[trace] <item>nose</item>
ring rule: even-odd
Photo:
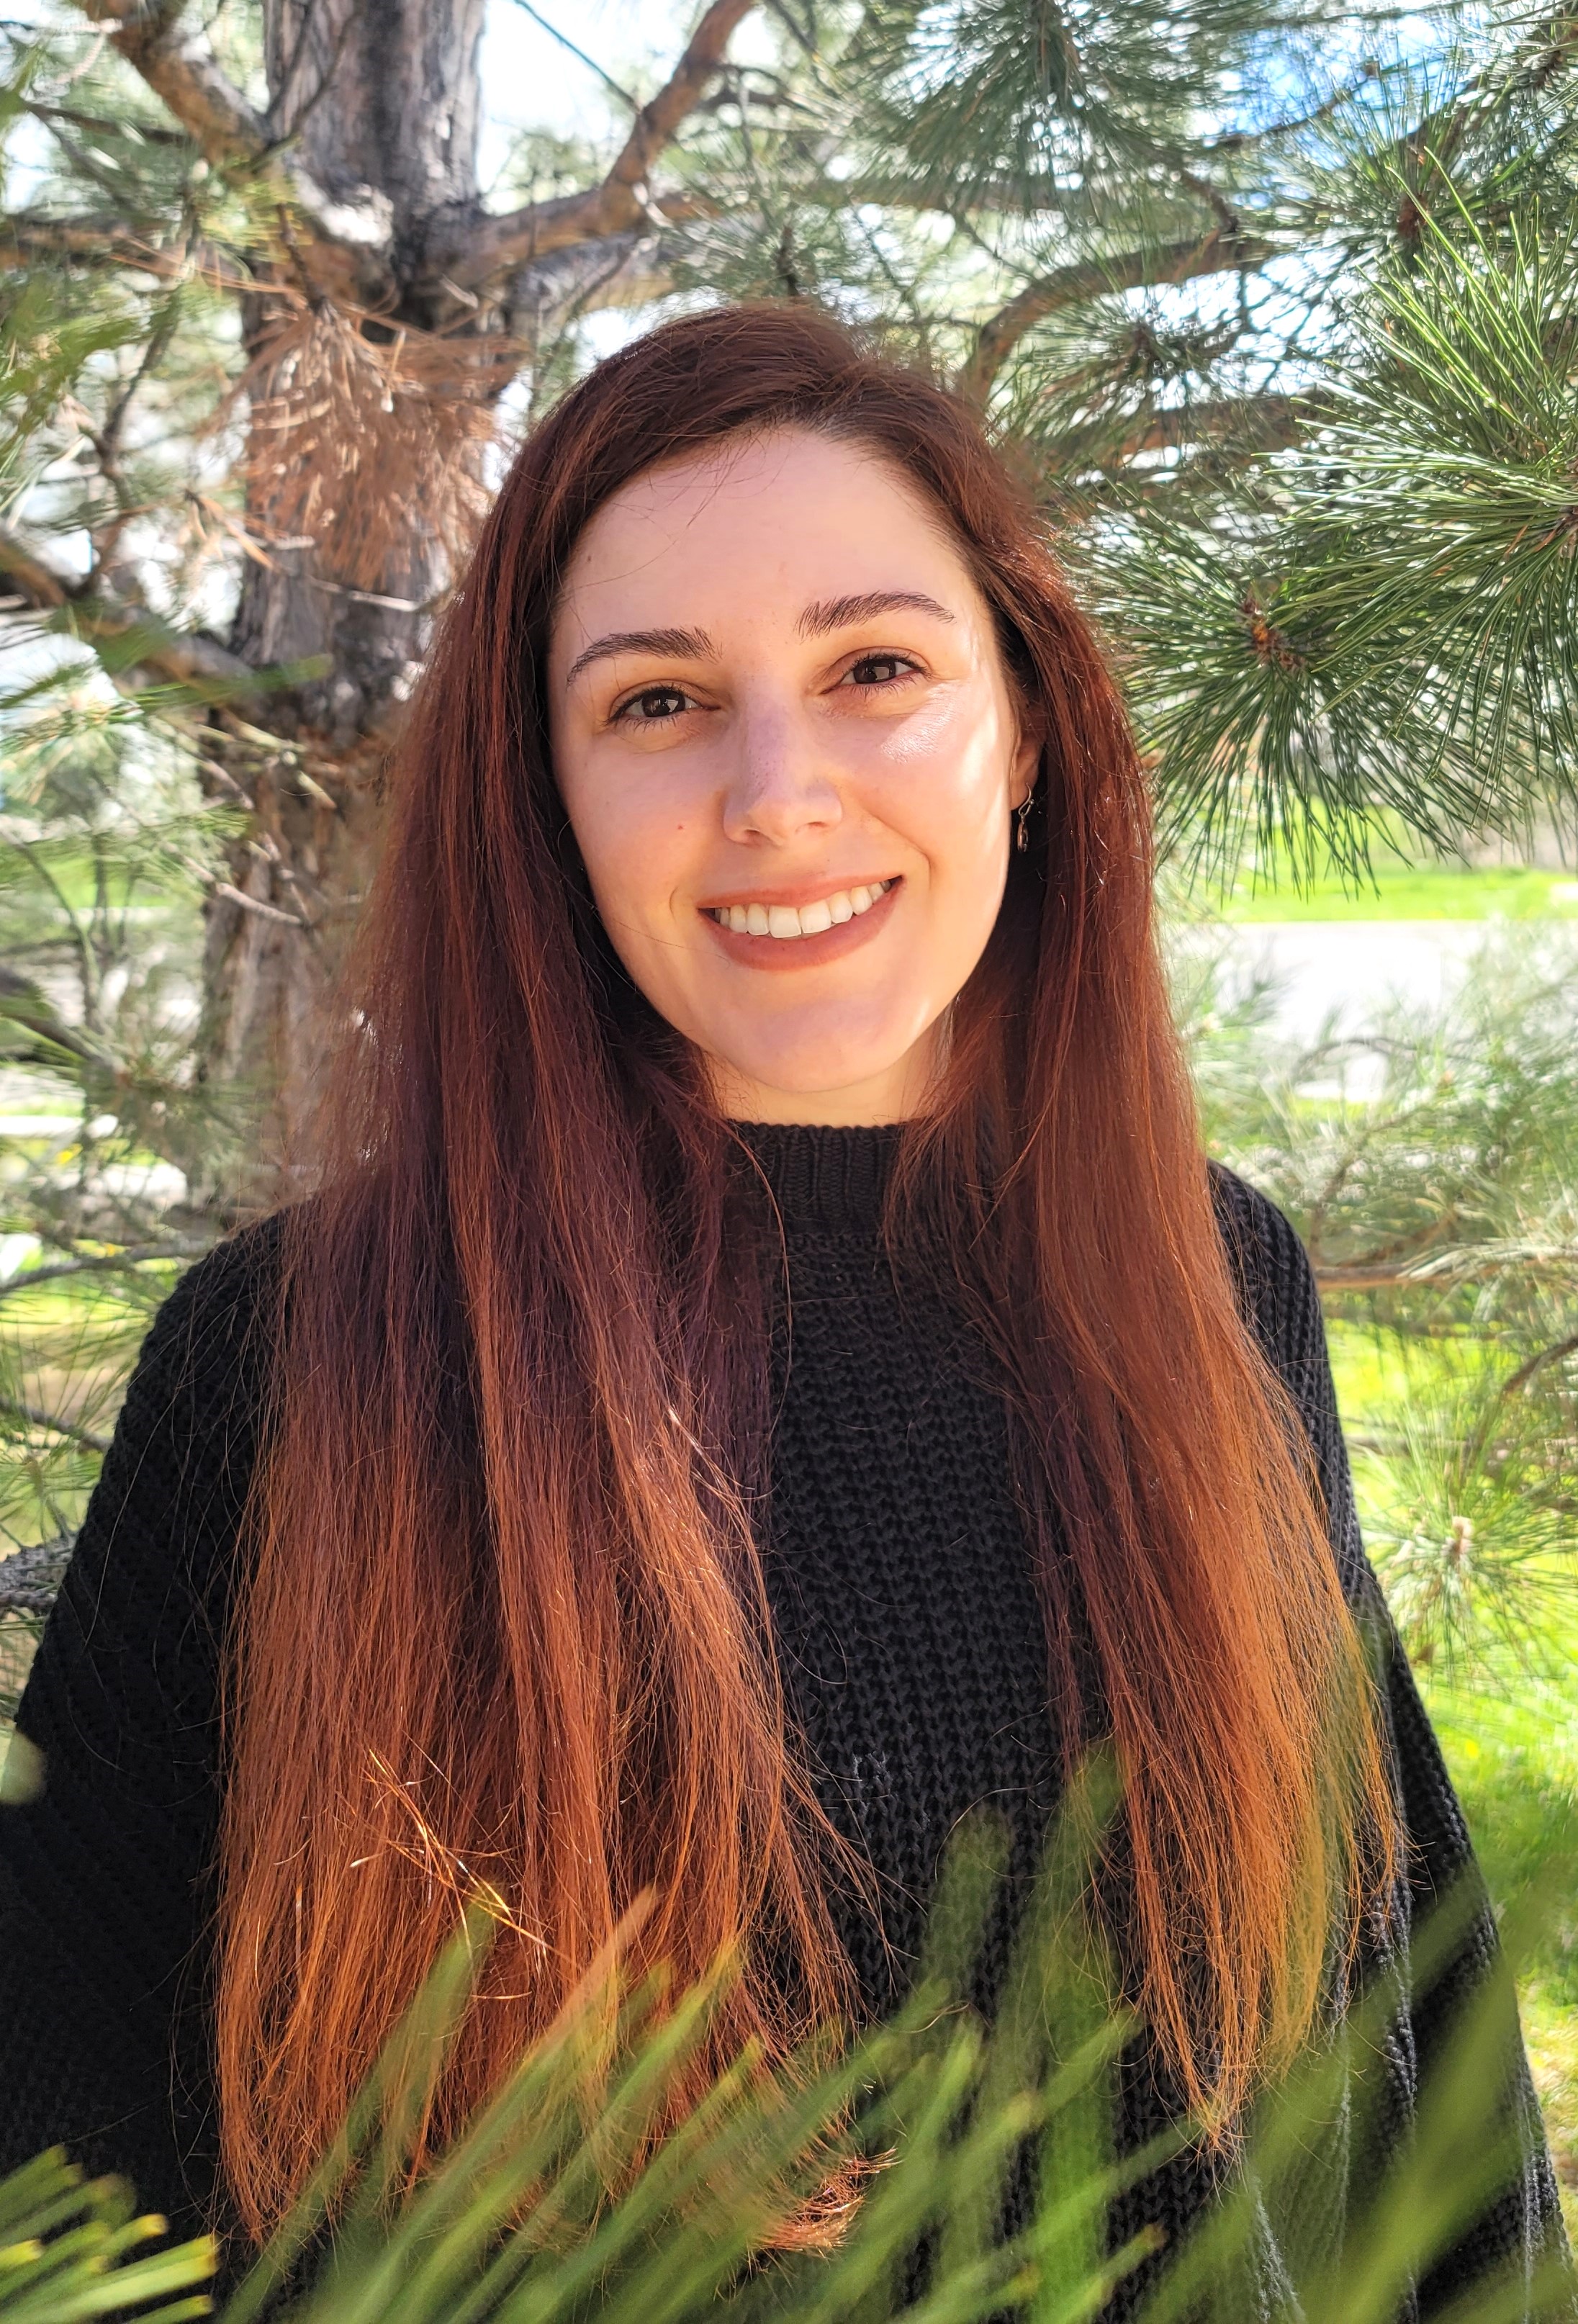
[[[843,819],[844,803],[838,784],[803,715],[788,703],[761,703],[745,707],[737,724],[738,753],[726,782],[722,805],[724,830],[730,841],[785,845],[805,835],[831,829]]]

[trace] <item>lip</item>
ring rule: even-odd
[[[766,908],[774,906],[799,908],[860,886],[876,888],[887,881],[898,881],[901,875],[885,872],[846,875],[825,874],[819,880],[772,886],[756,886],[747,890],[729,891],[707,896],[698,900],[697,908],[707,913],[733,905],[746,906],[756,902]]]
[[[816,935],[787,939],[738,933],[722,927],[710,914],[726,902],[799,905],[838,891],[823,884],[721,897],[697,910],[703,926],[728,958],[743,966],[775,972],[810,968],[839,960],[874,938],[890,916],[906,885],[901,876],[889,875],[894,882],[865,913]],[[846,885],[876,884],[852,881]]]

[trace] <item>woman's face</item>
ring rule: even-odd
[[[603,923],[629,974],[653,1006],[706,1055],[722,1110],[741,1119],[858,1124],[901,1118],[921,1104],[938,1061],[945,1014],[983,954],[1004,892],[1012,813],[1034,782],[1036,746],[1020,734],[989,610],[946,525],[896,468],[863,447],[786,429],[643,474],[605,503],[577,542],[555,622],[549,656],[554,770]]]

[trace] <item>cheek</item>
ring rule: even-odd
[[[596,769],[582,770],[562,786],[567,811],[599,908],[627,925],[648,925],[669,918],[672,895],[697,848],[701,821],[678,787],[660,779],[632,780],[627,769],[600,780]]]
[[[873,772],[880,797],[872,799],[879,812],[930,859],[935,877],[972,867],[980,854],[998,852],[1008,793],[1011,735],[997,706],[989,696],[930,704],[886,742]]]

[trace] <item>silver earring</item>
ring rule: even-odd
[[[1027,794],[1017,811],[1017,832],[1015,844],[1017,851],[1021,853],[1028,851],[1029,842],[1027,824],[1033,799],[1033,791]]]

